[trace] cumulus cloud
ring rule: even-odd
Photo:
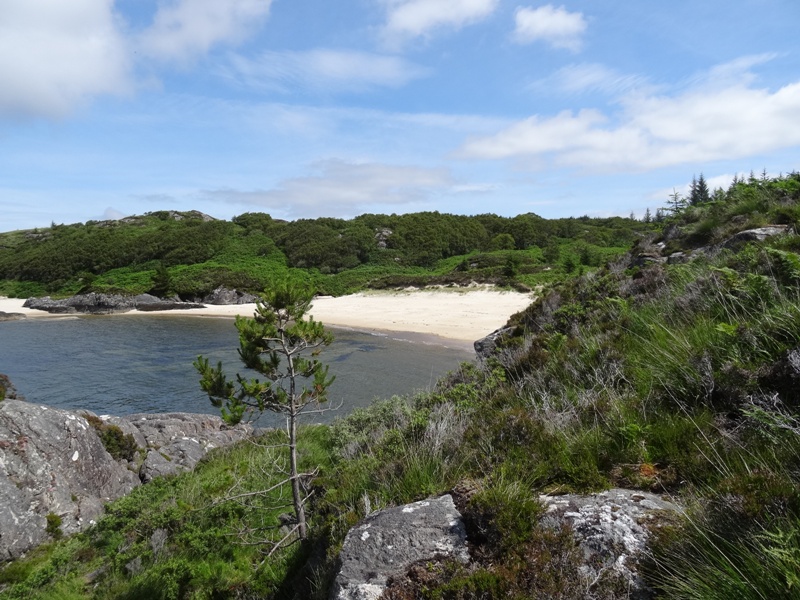
[[[244,40],[255,25],[261,22],[268,15],[272,0],[174,0],[169,2],[161,0],[152,25],[139,36],[140,51],[150,57],[162,60],[181,63],[203,54],[219,43],[238,43]]]
[[[249,86],[273,88],[288,90],[298,87],[328,91],[348,91],[368,89],[374,87],[400,87],[415,79],[429,75],[429,70],[396,56],[327,49],[317,49],[303,52],[265,52],[256,61],[239,56],[232,57],[230,74]]]
[[[387,10],[387,16],[384,32],[389,42],[397,42],[404,39],[428,35],[433,30],[441,28],[449,28],[458,29],[484,19],[493,13],[499,4],[499,0],[386,0]]]
[[[125,41],[116,27],[112,0],[4,0],[0,9],[0,115],[58,118],[67,115],[80,103],[95,95],[124,93],[130,89],[128,52]]]
[[[519,7],[515,14],[515,28],[512,39],[521,44],[526,44],[539,41],[547,43],[556,48],[562,48],[575,52],[581,49],[582,37],[587,28],[587,23],[582,13],[578,12],[569,12],[563,7],[556,7],[549,4],[538,8]]]
[[[275,189],[258,191],[242,191],[226,189],[204,191],[202,195],[205,199],[257,206],[291,219],[323,215],[332,216],[350,216],[368,211],[369,207],[380,204],[383,210],[424,201],[431,195],[446,189],[454,183],[448,170],[442,169],[391,165],[376,163],[357,163],[334,159],[319,162],[313,167],[317,174],[284,180]]]
[[[623,111],[614,118],[597,110],[565,111],[551,117],[535,116],[513,124],[493,135],[470,139],[458,153],[465,157],[491,159],[514,158],[534,162],[543,160],[560,165],[603,171],[640,170],[726,159],[743,158],[800,144],[800,130],[796,126],[796,117],[800,112],[800,82],[794,82],[774,91],[754,87],[746,83],[729,83],[720,87],[698,86],[673,96],[634,94],[622,101]]]

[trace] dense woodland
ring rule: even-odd
[[[228,221],[215,220],[201,214],[162,211],[115,221],[93,222],[0,234],[0,293],[18,297],[49,295],[62,296],[80,292],[153,293],[197,300],[220,286],[258,293],[274,279],[295,278],[311,283],[321,294],[340,295],[368,287],[374,288],[434,284],[467,284],[471,281],[531,287],[580,269],[595,268],[626,249],[653,225],[626,218],[593,219],[588,217],[548,220],[529,213],[508,219],[494,215],[460,216],[434,212],[399,215],[363,215],[350,220],[327,218],[287,222],[276,220],[264,213],[246,213]]]
[[[506,232],[522,252],[574,247],[557,227],[572,227],[576,237],[607,235],[606,241],[580,239],[589,248],[609,248],[629,235],[629,250],[596,268],[547,284],[531,307],[510,319],[513,332],[485,362],[463,365],[426,394],[382,400],[327,427],[305,427],[301,444],[302,468],[319,467],[309,511],[310,539],[268,558],[231,533],[279,520],[267,497],[258,512],[214,501],[229,489],[234,473],[241,490],[265,488],[264,474],[272,458],[256,445],[246,444],[214,453],[194,472],[148,484],[109,506],[107,516],[88,532],[50,544],[0,571],[6,598],[326,598],[335,559],[345,532],[371,509],[408,502],[466,487],[474,491],[463,509],[473,547],[473,565],[430,563],[421,567],[426,573],[385,597],[459,600],[627,598],[611,570],[589,586],[581,578],[581,559],[570,532],[541,526],[540,492],[590,492],[617,486],[664,493],[686,507],[686,515],[660,522],[642,574],[659,599],[796,599],[800,590],[800,375],[790,357],[800,354],[800,173],[777,178],[750,176],[704,199],[674,197],[655,224],[575,219],[547,223],[531,216],[512,219],[474,217],[489,247],[441,246],[434,254],[467,250],[494,257],[491,244]],[[217,228],[241,227],[236,236],[264,240],[267,254],[298,261],[281,235],[293,227],[336,227],[342,223],[275,224],[266,216],[248,215]],[[787,232],[759,241],[730,242],[736,233],[770,224],[785,224]],[[155,557],[148,541],[157,528],[170,532],[167,548]],[[364,217],[367,234],[382,226],[403,233],[402,218],[390,223]],[[536,224],[537,239],[513,230],[512,223]],[[399,236],[388,256],[406,259]],[[143,569],[133,574],[124,566],[139,556]],[[73,226],[73,236],[93,226]],[[7,280],[21,275],[6,269]],[[452,217],[429,215],[443,223]]]

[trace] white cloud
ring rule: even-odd
[[[428,35],[432,30],[440,28],[449,28],[458,29],[486,18],[493,13],[499,4],[499,0],[386,0],[388,11],[384,32],[389,42],[395,42],[404,39]]]
[[[272,0],[174,0],[170,2],[161,0],[152,25],[139,36],[140,51],[150,57],[166,61],[185,62],[208,51],[215,45],[221,43],[238,43],[244,40],[254,27],[268,15]]]
[[[373,87],[401,87],[414,79],[426,76],[430,72],[425,68],[414,64],[400,57],[362,52],[325,49],[317,49],[303,52],[265,52],[256,61],[237,56],[231,58],[232,75],[247,85],[258,88],[263,87],[289,90],[298,87],[327,91],[350,91],[367,89]]]
[[[284,180],[275,189],[258,191],[242,191],[226,189],[203,191],[203,198],[239,204],[255,205],[290,219],[317,216],[351,216],[368,211],[369,207],[379,205],[385,211],[395,207],[424,202],[433,194],[449,189],[454,182],[448,170],[442,169],[392,165],[376,163],[356,163],[332,158],[312,165],[317,174]]]
[[[587,28],[587,23],[582,13],[578,12],[570,13],[563,7],[557,7],[549,4],[538,8],[519,7],[515,14],[515,30],[512,38],[518,43],[526,44],[538,41],[543,41],[557,48],[562,48],[576,52],[581,49],[582,37]]]
[[[602,64],[590,63],[580,63],[566,66],[558,70],[551,76],[533,83],[530,87],[535,90],[544,91],[553,90],[564,93],[573,94],[588,92],[599,92],[612,95],[618,95],[647,85],[647,78],[639,76],[622,74]]]
[[[796,127],[796,118],[800,111],[800,81],[773,91],[753,87],[745,83],[713,88],[703,85],[674,96],[634,94],[623,101],[623,111],[613,119],[597,110],[565,111],[553,117],[534,116],[514,124],[494,135],[470,139],[459,151],[463,157],[495,159],[515,158],[538,163],[544,158],[558,165],[580,167],[586,170],[613,171],[649,169],[682,164],[695,164],[717,160],[742,158],[800,144],[800,129]]]
[[[70,113],[75,107],[94,95],[123,93],[129,90],[127,50],[125,42],[116,27],[112,0],[3,0],[0,10],[0,115],[62,117]]]

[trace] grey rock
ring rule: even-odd
[[[222,287],[218,287],[202,299],[203,304],[220,305],[237,305],[255,303],[258,297],[254,295],[233,289],[229,289]]]
[[[66,411],[36,405],[17,400],[6,400],[0,404],[0,560],[14,558],[49,538],[45,531],[47,514],[53,513],[61,516],[63,533],[70,534],[83,529],[102,514],[104,503],[127,493],[139,483],[138,477],[113,459],[106,451],[93,429],[82,416]]]
[[[159,476],[176,474],[191,469],[213,448],[226,446],[252,435],[253,429],[251,425],[241,424],[231,427],[226,425],[219,416],[188,413],[166,413],[164,414],[135,414],[124,417],[102,416],[105,421],[120,427],[124,433],[132,434],[141,448],[148,448],[147,455],[139,470],[140,479],[146,483]]]
[[[126,296],[111,294],[89,293],[74,296],[64,299],[54,300],[48,296],[41,298],[28,298],[23,305],[27,308],[45,311],[54,314],[92,314],[97,315],[122,313],[134,310],[146,311],[203,308],[202,304],[184,302],[173,300],[164,300],[148,294],[143,294],[136,296]]]
[[[688,262],[691,256],[683,252],[673,252],[667,259],[667,263],[671,265],[674,264],[682,264]]]
[[[573,528],[576,539],[584,553],[583,575],[588,582],[597,581],[605,574],[609,573],[624,580],[630,591],[630,597],[636,599],[651,598],[652,592],[638,574],[639,562],[646,548],[651,530],[682,510],[679,506],[655,494],[622,489],[612,489],[598,494],[584,495],[539,496],[547,511],[542,521],[543,526],[558,527],[567,523]]]
[[[772,236],[787,234],[791,228],[787,225],[770,225],[760,228],[742,231],[734,235],[721,244],[721,248],[733,249],[737,249],[743,245],[750,242],[760,242]]]
[[[667,258],[662,256],[656,251],[652,251],[648,252],[644,252],[636,254],[632,257],[628,268],[643,267],[653,264],[662,264],[667,262]]]
[[[339,557],[340,565],[330,596],[331,600],[376,600],[385,588],[389,577],[402,574],[409,566],[418,561],[444,557],[453,558],[466,563],[469,559],[464,525],[450,495],[402,506],[383,510],[369,516],[361,523],[348,532]]]
[[[481,339],[474,342],[473,347],[479,359],[485,359],[492,355],[497,347],[499,341],[513,332],[515,328],[509,327],[504,327],[499,329],[498,329]]]
[[[212,448],[224,446],[243,439],[254,431],[250,425],[227,427],[219,416],[179,413],[122,417],[99,417],[134,437],[138,446],[148,451],[143,464],[117,462],[106,451],[95,430],[84,416],[97,416],[85,410],[80,414],[16,400],[8,399],[0,403],[0,561],[15,558],[49,538],[45,531],[47,514],[53,513],[61,516],[63,533],[70,534],[85,529],[103,513],[105,504],[126,494],[135,487],[160,475],[170,475],[193,468]]]

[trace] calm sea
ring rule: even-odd
[[[139,412],[175,412],[216,413],[215,409],[201,390],[192,362],[200,353],[215,363],[220,360],[231,375],[243,370],[237,356],[238,338],[232,319],[136,315],[19,320],[0,323],[0,372],[7,375],[27,401],[68,409],[87,409],[99,414],[124,415]],[[442,375],[473,359],[475,354],[459,347],[452,348],[425,342],[337,329],[332,329],[336,341],[319,356],[337,377],[330,391],[331,404],[343,403],[340,410],[313,417],[317,421],[328,421],[371,403],[376,399],[430,389]],[[279,424],[278,419],[266,418],[258,422],[265,427]]]

